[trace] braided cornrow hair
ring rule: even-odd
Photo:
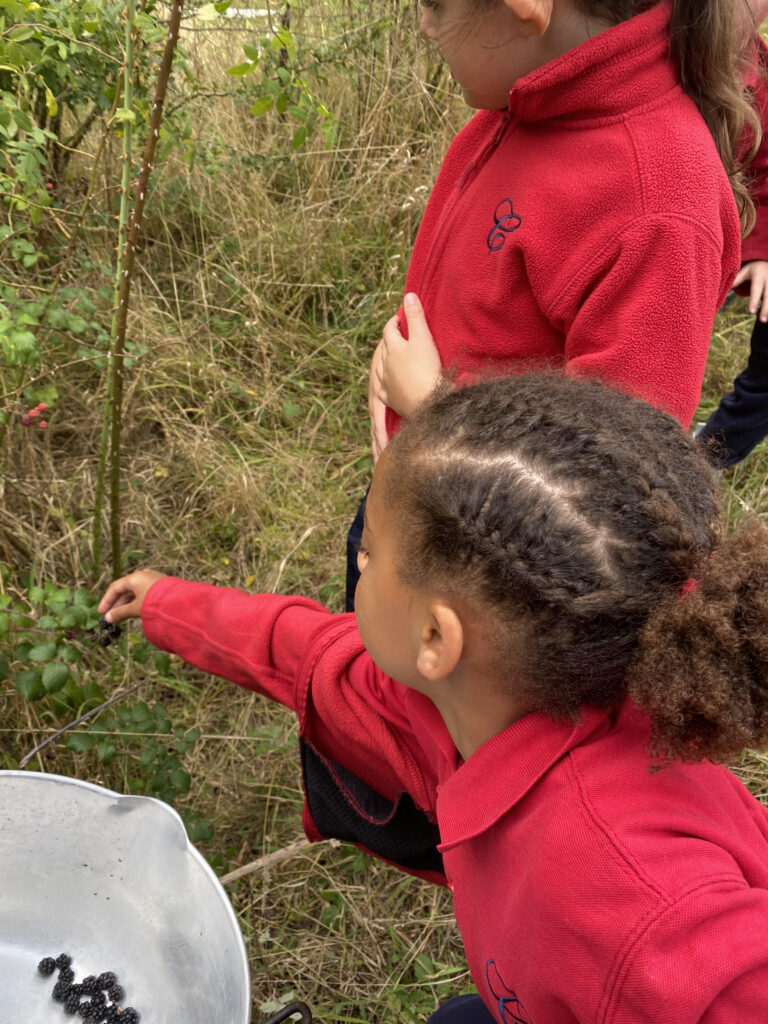
[[[722,543],[714,471],[671,416],[601,384],[546,374],[527,374],[442,393],[424,406],[391,442],[386,496],[403,537],[398,572],[406,583],[434,586],[474,607],[484,616],[500,662],[529,707],[556,716],[576,716],[582,704],[613,708],[630,696],[651,714],[655,755],[723,759],[734,752],[768,740],[768,529],[756,524],[735,540]],[[681,590],[689,579],[702,580],[696,591],[681,601]]]

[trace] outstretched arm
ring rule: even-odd
[[[431,392],[440,378],[442,368],[439,354],[428,326],[422,305],[415,293],[408,293],[404,299],[403,307],[407,323],[408,339],[403,336],[397,316],[392,317],[385,326],[382,339],[374,353],[369,382],[369,402],[374,460],[377,460],[388,440],[384,422],[384,410],[387,406],[406,419]]]
[[[164,574],[148,569],[136,571],[111,583],[101,600],[98,607],[99,613],[103,615],[108,622],[116,624],[131,618],[140,617],[145,598],[151,586],[159,580],[164,578]]]

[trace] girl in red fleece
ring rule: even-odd
[[[437,43],[468,104],[479,111],[453,141],[434,186],[414,246],[405,289],[417,314],[420,301],[431,331],[409,341],[402,313],[389,324],[372,360],[369,397],[375,459],[399,423],[427,395],[442,369],[461,378],[555,366],[570,374],[606,379],[672,413],[687,428],[698,403],[714,317],[739,270],[741,230],[751,225],[751,203],[737,157],[739,139],[759,133],[757,119],[741,92],[740,56],[755,30],[745,0],[430,0],[425,5],[420,30]],[[349,539],[348,608],[355,583],[354,550],[362,526],[359,517]]]
[[[432,1017],[435,1024],[764,1024],[768,1002],[768,813],[718,761],[768,741],[768,528],[757,522],[732,539],[723,539],[712,469],[672,416],[594,382],[531,373],[452,391],[421,408],[391,442],[376,468],[368,502],[355,616],[330,614],[309,599],[245,593],[139,571],[111,584],[99,607],[112,623],[140,614],[149,640],[197,665],[292,707],[300,717],[306,834],[349,840],[417,875],[449,884],[477,995],[453,1000]]]

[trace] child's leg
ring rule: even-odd
[[[350,612],[354,611],[354,596],[358,580],[360,575],[357,562],[358,551],[361,543],[363,528],[363,513],[367,496],[367,491],[359,506],[355,517],[349,529],[347,540],[346,604],[346,611]]]
[[[479,995],[471,994],[455,997],[444,1004],[433,1014],[428,1019],[427,1024],[495,1024],[495,1019],[481,999]]]
[[[750,353],[747,366],[734,382],[733,391],[722,398],[719,406],[696,436],[700,442],[712,437],[723,449],[715,454],[723,468],[731,466],[745,458],[768,433],[768,324],[756,320],[750,343]]]

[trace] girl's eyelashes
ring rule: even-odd
[[[369,552],[367,548],[363,546],[362,542],[358,542],[354,545],[353,549],[356,554],[363,554],[364,556],[368,556]]]

